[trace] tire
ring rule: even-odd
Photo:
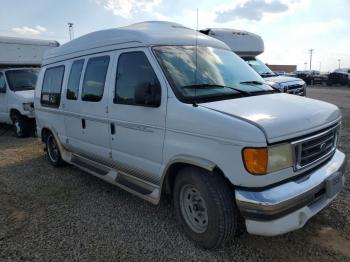
[[[179,222],[186,235],[192,240],[202,247],[206,249],[216,248],[240,233],[238,227],[241,223],[239,212],[235,204],[234,194],[234,190],[225,180],[221,175],[197,168],[191,167],[187,167],[180,170],[176,178],[174,188],[174,206],[176,215]]]
[[[21,138],[23,138],[28,137],[31,131],[31,129],[29,121],[26,117],[21,115],[18,113],[14,114],[11,117],[14,128],[14,130],[16,137]]]
[[[47,134],[46,138],[45,136],[46,152],[46,156],[51,165],[52,165],[55,167],[60,167],[64,165],[64,162],[61,156],[60,150],[59,149],[58,144],[55,138],[51,132]]]

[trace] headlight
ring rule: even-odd
[[[34,104],[32,103],[23,103],[23,110],[26,111],[30,111],[30,112],[34,111]]]
[[[243,160],[245,167],[250,174],[257,175],[264,175],[268,173],[274,172],[282,169],[290,167],[293,165],[293,161],[292,148],[290,144],[284,144],[263,148],[245,148],[243,151]]]

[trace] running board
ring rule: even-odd
[[[104,180],[109,183],[117,186],[133,194],[154,204],[158,204],[160,199],[160,190],[159,186],[153,184],[142,180],[124,172],[120,171],[87,158],[81,156],[76,154],[72,154],[69,163],[95,176]]]

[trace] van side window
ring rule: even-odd
[[[97,102],[101,100],[103,95],[106,76],[110,58],[109,56],[103,56],[101,57],[90,58],[88,61],[85,73],[82,89],[82,100],[84,101]]]
[[[135,52],[122,53],[119,57],[116,81],[114,103],[121,104],[131,105],[135,105],[135,92],[136,88],[140,86],[151,85],[156,85],[160,86],[158,79],[154,71],[145,54],[140,51]]]
[[[55,67],[46,69],[43,82],[41,96],[41,104],[44,106],[59,108],[61,96],[61,91],[64,74],[65,68],[64,66],[59,66]]]
[[[77,100],[79,89],[79,85],[81,77],[82,69],[83,69],[84,61],[82,58],[81,60],[77,60],[73,62],[70,72],[67,88],[67,93],[66,95],[67,99],[72,100]]]
[[[0,72],[0,91],[5,91],[6,84],[5,79],[5,78],[2,72]]]

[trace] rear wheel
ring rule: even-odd
[[[23,138],[29,136],[31,130],[29,121],[28,120],[25,116],[19,115],[21,114],[15,113],[17,114],[13,114],[12,117],[11,117],[14,128],[14,130],[16,137],[21,138]]]
[[[189,167],[181,169],[176,178],[174,188],[174,205],[177,218],[187,236],[201,246],[208,249],[217,247],[226,241],[231,239],[238,233],[239,217],[239,213],[234,200],[234,193],[233,189],[221,175],[204,170],[192,167]]]
[[[55,138],[52,133],[48,133],[46,137],[46,142],[47,158],[52,165],[56,167],[62,166],[64,163],[64,161],[62,159],[61,154],[59,149],[58,144]]]

